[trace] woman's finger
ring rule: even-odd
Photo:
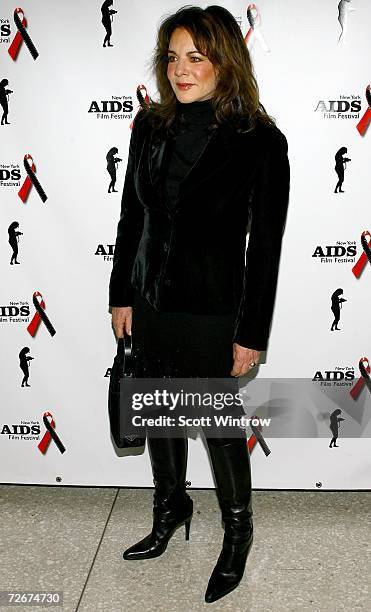
[[[132,315],[130,314],[131,315],[127,315],[125,319],[124,325],[126,333],[131,336],[132,320]]]

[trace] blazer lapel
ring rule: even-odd
[[[154,189],[156,190],[160,198],[164,198],[166,195],[165,189],[163,189],[162,173],[164,169],[165,155],[170,153],[170,143],[167,139],[156,134],[152,134],[149,145],[149,169],[150,179]]]
[[[215,171],[218,167],[222,167],[233,152],[239,142],[238,136],[235,132],[229,125],[225,124],[220,126],[212,132],[207,142],[202,151],[184,178],[181,180],[179,188],[179,196],[184,194],[194,185],[209,173],[211,168]],[[152,184],[163,202],[167,205],[167,199],[163,173],[166,166],[167,158],[171,151],[171,142],[163,136],[152,134],[149,146],[149,171]],[[176,209],[178,205],[173,206],[169,205],[170,210]]]

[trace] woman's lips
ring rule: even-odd
[[[186,84],[188,83],[184,84],[178,83],[176,84],[178,88],[185,91],[186,90],[190,89],[193,85],[194,84]]]

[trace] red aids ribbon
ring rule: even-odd
[[[250,426],[254,434],[248,439],[248,447],[250,454],[254,448],[257,442],[258,442],[267,457],[271,452],[261,432],[262,428],[260,422],[258,426],[253,425],[250,421]],[[250,419],[259,419],[258,415],[253,415]]]
[[[368,126],[371,121],[371,85],[369,84],[366,89],[366,98],[368,105],[368,107],[364,114],[360,120],[356,127],[362,137],[366,131]]]
[[[246,44],[248,44],[253,33],[254,29],[255,26],[260,24],[260,14],[255,4],[249,4],[247,8],[247,18],[250,25],[250,27],[244,39]],[[255,14],[252,12],[255,11]]]
[[[361,377],[357,381],[350,391],[351,397],[355,400],[360,393],[365,383],[369,389],[371,384],[368,374],[370,374],[371,370],[369,361],[367,357],[362,357],[359,362],[359,368],[361,373]],[[368,363],[365,368],[364,363]]]
[[[253,433],[249,438],[247,443],[248,449],[250,453],[251,454],[257,442],[257,439],[255,435]]]
[[[18,193],[19,196],[21,200],[25,203],[26,200],[28,196],[32,184],[31,180],[29,176],[28,175]],[[32,156],[28,154],[27,153],[24,157],[24,161],[26,159],[30,159],[32,160],[32,164],[31,168],[34,173],[36,170],[36,168],[34,164]]]
[[[147,108],[149,107],[150,99],[145,85],[142,84],[137,87],[136,94],[136,96],[139,102],[139,109],[138,109],[136,114],[138,113],[141,108]],[[134,118],[130,125],[130,129],[132,129],[134,124],[135,116]],[[142,93],[143,89],[145,91],[145,95],[144,97]]]
[[[63,454],[66,450],[60,439],[55,431],[55,423],[52,414],[49,412],[45,412],[43,416],[43,421],[45,426],[47,430],[43,437],[38,445],[39,449],[44,455],[48,447],[52,438],[60,451]],[[49,422],[47,417],[51,417],[51,422]]]
[[[34,337],[42,319],[51,336],[54,336],[56,332],[49,319],[45,313],[45,303],[40,292],[36,291],[33,295],[33,302],[35,307],[37,311],[33,317],[31,321],[27,327],[27,331]],[[37,297],[41,297],[41,303],[38,302]]]
[[[26,154],[23,161],[25,169],[28,175],[25,180],[21,188],[18,193],[21,200],[25,203],[32,185],[34,186],[38,194],[43,202],[47,201],[47,197],[37,178],[35,174],[36,168],[32,157],[30,154]],[[28,160],[32,160],[32,165],[29,164]]]
[[[247,46],[255,39],[258,40],[261,47],[266,53],[271,52],[264,38],[260,25],[260,14],[256,4],[252,4],[254,3],[248,5],[246,13],[247,13],[247,19],[250,25],[250,27],[244,39]]]
[[[359,258],[355,264],[352,268],[352,272],[358,279],[359,277],[368,260],[369,260],[371,264],[371,236],[370,231],[366,230],[361,233],[361,241],[364,251]],[[368,242],[366,240],[366,235],[370,238]]]
[[[16,8],[14,11],[14,21],[16,26],[18,30],[9,48],[8,47],[8,52],[12,59],[15,60],[17,56],[22,42],[24,41],[32,56],[35,61],[39,55],[26,29],[27,25],[27,22],[22,8]],[[22,13],[22,21],[20,18],[18,13]]]

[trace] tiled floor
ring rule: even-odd
[[[244,579],[236,590],[214,604],[204,604],[204,594],[209,576],[219,554],[223,534],[218,503],[214,490],[189,490],[195,504],[189,542],[185,541],[183,526],[176,532],[163,555],[155,559],[140,561],[125,561],[122,557],[123,550],[150,532],[152,513],[152,489],[133,489],[57,487],[0,485],[1,532],[0,590],[47,591],[63,591],[63,607],[47,608],[65,611],[150,612],[194,612],[201,610],[244,612],[330,612],[371,610],[371,494],[367,492],[324,492],[253,491],[254,520],[254,544],[248,559]],[[0,607],[1,611],[27,609],[23,606]],[[35,612],[46,608],[38,606],[30,608]]]

